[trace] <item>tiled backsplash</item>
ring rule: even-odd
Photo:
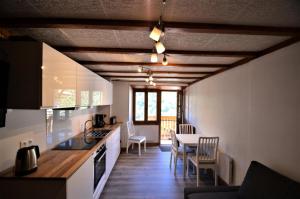
[[[110,106],[102,106],[93,108],[77,110],[54,110],[52,119],[47,119],[46,114],[46,110],[8,110],[6,118],[6,127],[0,128],[0,171],[8,168],[14,165],[16,153],[20,146],[20,141],[28,139],[33,139],[33,144],[38,145],[42,152],[48,149],[50,149],[57,144],[81,132],[80,126],[87,120],[92,118],[95,113],[107,114],[106,121],[107,123],[110,115]]]

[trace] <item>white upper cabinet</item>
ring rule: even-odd
[[[44,43],[43,44],[43,65],[41,66],[42,72],[42,107],[44,108],[51,107],[58,108],[75,107],[76,103],[76,80],[77,76],[76,75],[79,64],[51,47]]]
[[[112,83],[109,82],[105,80],[106,81],[104,94],[104,98],[103,105],[112,105],[112,98],[113,90]]]
[[[111,83],[76,62],[48,45],[37,41],[0,41],[0,53],[6,55],[5,60],[9,68],[9,76],[7,100],[7,108],[16,109],[29,109],[52,108],[68,108],[82,106],[95,106],[112,104],[111,95],[112,91]]]
[[[83,107],[87,106],[91,106],[92,100],[92,93],[94,89],[93,80],[94,76],[92,72],[86,68],[80,65],[77,68],[77,91],[76,106],[80,106]]]

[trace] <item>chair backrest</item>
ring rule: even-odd
[[[190,124],[179,124],[179,134],[193,134],[193,126]]]
[[[199,137],[196,154],[196,157],[200,160],[216,161],[217,159],[217,154],[219,141],[219,137]]]
[[[170,130],[169,132],[171,136],[172,144],[172,150],[177,151],[178,149],[178,143],[176,138],[176,134],[174,130]]]
[[[127,123],[128,137],[128,138],[135,135],[136,134],[134,126],[132,121],[128,121]]]

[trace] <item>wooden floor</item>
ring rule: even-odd
[[[173,199],[182,199],[184,195],[183,194],[184,187],[189,186],[196,186],[196,176],[192,175],[183,180],[183,163],[180,159],[177,163],[177,174],[175,178],[173,171],[173,167],[171,171],[169,168],[170,152],[163,152],[157,147],[148,147],[146,153],[143,152],[141,157],[138,157],[136,149],[135,151],[130,150],[129,154],[122,152],[108,180],[100,197],[100,199]],[[208,177],[202,176],[201,179],[201,186],[205,186],[214,182]]]

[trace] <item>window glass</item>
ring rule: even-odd
[[[135,95],[135,120],[138,121],[144,121],[145,119],[145,113],[144,115],[145,111],[144,112],[145,108],[145,93],[143,92],[136,92]]]
[[[156,121],[157,119],[157,93],[155,92],[148,92],[148,117],[148,121]]]

